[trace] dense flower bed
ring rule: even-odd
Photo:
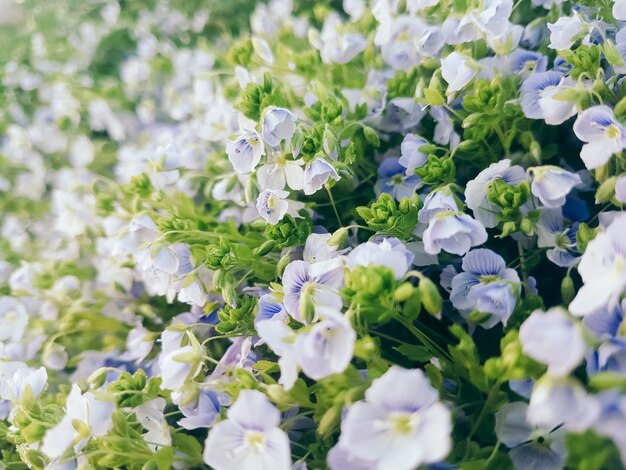
[[[0,0],[0,468],[269,469],[618,469],[626,462],[626,214],[626,26],[626,0],[379,0],[163,1]]]

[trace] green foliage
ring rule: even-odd
[[[569,432],[566,437],[566,444],[568,452],[568,456],[566,462],[566,469],[588,470],[623,469],[623,467],[619,452],[615,445],[609,438],[600,436],[593,431],[589,430],[582,433],[574,434]]]
[[[307,215],[303,218],[294,219],[291,215],[287,215],[275,225],[267,225],[265,229],[265,235],[268,240],[273,240],[278,248],[284,248],[294,246],[303,245],[309,235],[312,231],[312,223],[311,218]]]

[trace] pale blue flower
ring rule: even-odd
[[[437,213],[430,221],[428,226],[423,234],[424,250],[430,254],[437,254],[442,250],[452,254],[463,255],[469,251],[472,247],[480,245],[487,241],[488,236],[484,226],[482,224],[466,214],[451,211]]]
[[[349,455],[365,461],[371,462],[372,468],[403,470],[411,470],[425,464],[433,463],[443,460],[451,449],[451,422],[449,410],[438,401],[438,394],[421,370],[409,370],[393,365],[384,375],[373,381],[371,386],[365,393],[365,401],[359,401],[350,407],[343,421],[339,444]]]
[[[407,168],[400,163],[399,158],[389,157],[382,161],[378,169],[378,174],[379,178],[376,185],[377,193],[388,193],[398,201],[405,197],[410,198],[421,184],[421,179],[414,174],[407,176]]]
[[[540,53],[519,48],[509,54],[507,58],[507,65],[510,72],[526,78],[533,73],[538,73],[545,72],[547,67],[547,57]]]
[[[578,138],[585,143],[582,148],[580,156],[588,169],[594,169],[600,167],[606,163],[613,154],[620,152],[626,147],[626,131],[620,122],[616,118],[612,109],[605,105],[600,105],[589,108],[579,115],[573,127],[575,133]]]
[[[438,213],[455,212],[459,211],[457,200],[451,191],[444,189],[431,191],[426,197],[423,206],[418,213],[418,221],[421,223],[429,223],[432,218]]]
[[[287,434],[279,428],[280,420],[280,413],[261,392],[254,390],[242,390],[236,402],[228,411],[228,419],[217,423],[208,434],[203,455],[205,463],[216,470],[260,468],[279,470],[289,470],[291,466],[290,448]]]
[[[197,400],[193,406],[181,406],[180,409],[185,417],[178,421],[178,424],[185,429],[191,430],[201,428],[207,428],[211,426],[219,416],[220,412],[221,406],[217,393],[211,390],[204,390],[200,392]]]
[[[565,227],[561,208],[548,209],[550,208],[543,208],[536,228],[537,238],[537,246],[541,248],[548,248],[546,255],[548,259],[558,266],[563,267],[569,267],[576,264],[579,259],[579,253],[577,249],[577,242],[576,237],[578,229],[578,223],[574,223],[571,227]]]
[[[287,314],[282,303],[277,302],[273,294],[264,294],[259,298],[258,305],[258,311],[255,318],[255,324],[260,321],[273,319],[276,320],[284,320],[287,318]]]
[[[333,312],[339,312],[343,304],[339,291],[343,285],[344,278],[342,265],[340,259],[331,259],[326,261],[310,264],[304,261],[296,260],[287,265],[283,274],[284,305],[287,311],[295,320],[305,323],[310,322],[314,316],[318,316],[320,310],[327,310]]]
[[[527,420],[528,405],[523,402],[512,402],[502,406],[495,415],[496,419],[495,431],[499,441],[510,449],[508,455],[516,470],[538,469],[545,470],[562,470],[567,452],[565,444],[565,430],[561,428],[554,429],[531,426]]]
[[[613,308],[619,301],[621,296],[626,288],[626,236],[626,214],[620,213],[605,230],[600,232],[588,245],[577,269],[583,280],[584,284],[579,290],[575,298],[569,306],[569,310],[576,315],[583,316],[604,308]]]
[[[265,153],[263,142],[257,131],[251,131],[246,133],[242,133],[233,140],[229,141],[226,147],[226,151],[230,162],[237,173],[243,174],[252,172],[256,167]]]
[[[602,393],[596,396],[597,402],[600,408],[597,418],[592,428],[599,434],[612,439],[614,443],[620,452],[622,463],[626,466],[626,434],[623,429],[626,429],[626,397],[622,394],[615,390],[611,390]]]
[[[599,339],[603,341],[587,358],[587,373],[592,374],[600,372],[614,372],[622,375],[626,374],[626,340],[623,335],[623,331],[626,326],[624,322],[626,307],[626,300],[622,300],[621,304],[616,304],[613,308],[600,310],[585,316],[582,323]]]
[[[265,143],[272,147],[278,147],[282,141],[291,139],[296,129],[296,115],[287,109],[271,106],[264,111],[262,121],[262,136]]]
[[[531,188],[532,193],[538,198],[543,205],[553,208],[563,206],[566,201],[566,197],[573,188],[583,182],[579,175],[555,166],[529,167],[528,172],[532,179]]]
[[[315,380],[320,380],[330,375],[344,372],[352,360],[356,335],[349,321],[339,313],[335,315],[326,315],[322,321],[314,324],[310,331],[298,335],[295,344],[294,352],[299,366],[306,375]]]
[[[456,309],[466,316],[473,310],[491,314],[491,317],[481,324],[484,328],[490,328],[499,322],[505,324],[512,313],[517,302],[517,298],[514,292],[520,281],[518,274],[515,270],[507,268],[503,258],[492,251],[487,249],[471,250],[463,259],[462,266],[462,272],[454,276],[451,282],[451,290],[450,299]]]
[[[548,366],[548,373],[555,376],[566,376],[580,364],[587,351],[587,346],[579,326],[571,319],[563,308],[556,307],[544,312],[536,309],[519,329],[519,337],[524,354]]]
[[[392,270],[396,279],[400,279],[405,275],[412,265],[414,258],[414,254],[399,240],[395,238],[380,238],[382,239],[369,241],[358,246],[348,254],[346,261],[346,265],[349,269],[353,269],[357,266],[383,266]]]
[[[415,169],[423,166],[427,161],[427,155],[418,150],[427,143],[423,138],[411,134],[407,134],[401,144],[401,156],[397,162],[405,168],[406,168],[406,177],[415,176]]]
[[[307,165],[304,171],[304,182],[303,187],[305,195],[311,195],[321,189],[324,184],[330,179],[338,181],[340,178],[337,172],[333,166],[323,158],[315,158],[311,163]]]
[[[553,429],[563,425],[567,431],[580,431],[588,428],[595,420],[599,411],[598,405],[593,398],[589,396],[581,384],[573,379],[553,376],[546,374],[536,382],[531,395],[527,416],[528,422],[533,426]]]
[[[573,81],[568,77],[564,77],[561,73],[553,71],[546,71],[548,72],[535,73],[525,80],[521,88],[521,106],[524,113],[529,119],[544,119],[547,124],[554,125],[560,124],[576,114],[576,110],[575,101],[554,98],[554,95],[574,85]]]

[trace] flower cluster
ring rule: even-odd
[[[377,469],[614,469],[626,467],[626,0],[352,0],[317,2],[310,0],[151,1],[0,0],[0,447],[2,468],[67,469]]]

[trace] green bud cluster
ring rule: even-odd
[[[343,291],[344,295],[349,298],[351,303],[358,306],[358,311],[367,324],[375,324],[387,322],[393,313],[394,296],[396,289],[396,283],[393,271],[388,268],[381,266],[359,266],[346,273],[346,282]]]
[[[255,121],[259,121],[262,113],[264,109],[271,105],[282,107],[287,106],[287,102],[284,97],[284,93],[278,85],[274,84],[270,74],[265,74],[262,84],[258,84],[250,82],[242,92],[236,104],[236,108],[242,112],[247,117]]]
[[[251,38],[248,36],[244,36],[235,42],[230,48],[226,56],[226,60],[231,64],[246,67],[250,64],[251,59],[254,53],[254,50]]]
[[[218,311],[218,315],[220,322],[216,327],[217,332],[225,335],[236,336],[251,335],[255,334],[254,324],[255,312],[257,304],[257,297],[245,295],[237,298],[236,306],[226,305]]]
[[[399,97],[414,97],[419,78],[418,68],[413,67],[406,71],[397,71],[395,76],[388,79],[387,84],[387,95],[388,99],[391,99]]]
[[[148,197],[153,192],[153,188],[150,180],[147,174],[143,173],[132,177],[128,188],[131,193],[138,195],[143,198]]]
[[[408,198],[404,198],[398,203],[387,193],[382,193],[376,201],[372,203],[370,207],[362,206],[356,208],[357,212],[364,220],[368,226],[377,231],[402,239],[408,239],[411,235],[417,223],[417,214],[422,205],[421,200],[416,197]]]
[[[303,245],[312,230],[312,222],[309,216],[295,220],[291,215],[287,215],[276,224],[272,226],[268,224],[265,228],[265,235],[268,240],[273,240],[278,248],[282,248],[294,246]]]
[[[221,269],[228,270],[232,265],[235,260],[232,251],[230,243],[223,237],[218,244],[212,244],[207,246],[205,254],[206,255],[205,264],[209,269],[216,270]]]
[[[438,157],[434,154],[430,154],[426,163],[422,167],[416,168],[415,172],[422,180],[425,185],[432,186],[442,186],[454,182],[456,177],[456,167],[452,159],[448,157]]]
[[[133,408],[161,395],[160,386],[161,379],[157,377],[148,378],[142,369],[138,369],[133,375],[127,372],[123,372],[116,381],[111,383],[107,390],[114,395],[116,404],[119,408],[128,407]]]

